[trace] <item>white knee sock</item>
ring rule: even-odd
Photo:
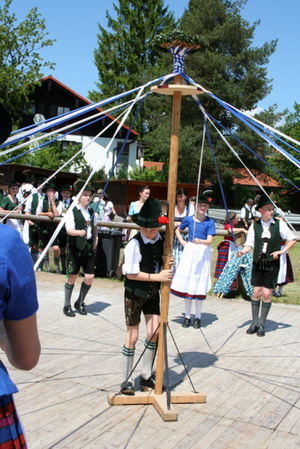
[[[195,300],[195,318],[201,319],[201,313],[203,305],[203,300]]]
[[[147,338],[145,340],[145,348],[146,346],[145,352],[143,356],[143,368],[141,374],[141,376],[145,379],[149,379],[152,373],[152,369],[154,358],[156,353],[157,343],[155,342],[149,342]]]
[[[192,300],[188,299],[185,299],[185,316],[186,318],[190,318],[191,314],[191,312]]]
[[[134,358],[135,348],[131,349],[127,348],[124,344],[122,351],[123,357],[123,378],[124,383],[125,381],[128,377],[130,374],[132,370]],[[128,380],[128,381],[132,382],[132,380],[131,375]]]

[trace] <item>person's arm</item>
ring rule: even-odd
[[[203,244],[207,246],[211,245],[212,243],[213,235],[208,235],[206,240],[197,238],[193,239],[193,243],[199,244]]]
[[[172,280],[173,274],[172,270],[168,269],[169,270],[163,270],[158,273],[152,273],[140,272],[136,274],[126,274],[127,278],[131,280],[151,282],[169,282]]]
[[[183,238],[181,234],[181,230],[178,226],[175,230],[175,233],[177,238],[182,246],[185,246],[188,242],[185,240]]]
[[[11,365],[18,369],[25,370],[30,370],[35,367],[39,359],[41,349],[38,335],[37,326],[36,314],[22,320],[9,320],[5,318],[3,320],[3,325],[1,322],[0,331],[0,346],[4,351]]]
[[[296,244],[296,238],[295,240],[291,240],[287,242],[285,246],[280,250],[278,251],[276,251],[270,254],[276,261],[278,258],[278,257],[286,252]]]
[[[92,227],[93,249],[93,251],[95,251],[97,250],[98,242],[98,235],[97,218],[95,213],[93,224]]]

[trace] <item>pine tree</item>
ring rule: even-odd
[[[258,22],[251,25],[242,17],[242,6],[247,2],[244,0],[191,0],[180,21],[180,29],[192,35],[201,35],[208,43],[204,50],[187,55],[185,63],[185,73],[223,100],[243,110],[253,109],[271,90],[271,83],[267,76],[267,65],[269,58],[276,49],[276,40],[264,44],[260,47],[253,47],[253,39]],[[196,182],[198,173],[199,155],[202,139],[203,122],[201,113],[193,99],[184,97],[182,103],[178,180],[182,182]],[[150,131],[145,137],[149,153],[154,160],[168,161],[168,152],[169,130],[164,125],[160,116],[150,121]],[[236,160],[213,129],[209,128],[219,164],[222,168],[222,175],[230,178],[234,173],[235,167],[239,166]],[[199,99],[209,114],[219,121],[225,126],[238,132],[239,125],[236,119],[232,118],[225,109],[207,95],[200,95]],[[204,159],[205,175],[206,179],[216,181],[216,173],[210,150],[206,143]],[[252,164],[259,168],[260,162],[247,155]]]
[[[89,97],[94,101],[124,92],[140,85],[143,81],[146,71],[151,67],[155,66],[160,55],[158,50],[151,47],[151,41],[160,31],[174,27],[174,15],[168,11],[168,7],[164,7],[164,0],[119,0],[119,5],[113,4],[116,15],[115,19],[107,12],[108,30],[99,24],[98,45],[94,52],[95,63],[98,70],[99,82],[96,84],[98,89],[89,93]]]

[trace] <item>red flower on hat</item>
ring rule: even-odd
[[[211,197],[208,197],[208,201],[210,204],[213,200]]]
[[[169,224],[169,221],[167,217],[165,216],[160,216],[157,221],[159,221],[157,222],[163,225],[166,224]]]

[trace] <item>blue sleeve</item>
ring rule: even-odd
[[[134,202],[131,202],[129,209],[128,215],[131,216],[135,214],[135,206]]]
[[[180,225],[179,224],[179,229],[182,230],[186,229],[189,225],[190,219],[187,215],[187,217],[184,217]]]
[[[214,220],[210,219],[209,225],[207,231],[207,235],[215,235],[216,233],[215,224]]]
[[[14,232],[5,233],[5,242],[1,241],[0,262],[0,320],[4,317],[11,320],[19,320],[27,318],[34,314],[38,308],[37,294],[34,270],[30,254],[25,244],[21,238],[18,232],[13,230]],[[4,237],[1,231],[1,240]]]

